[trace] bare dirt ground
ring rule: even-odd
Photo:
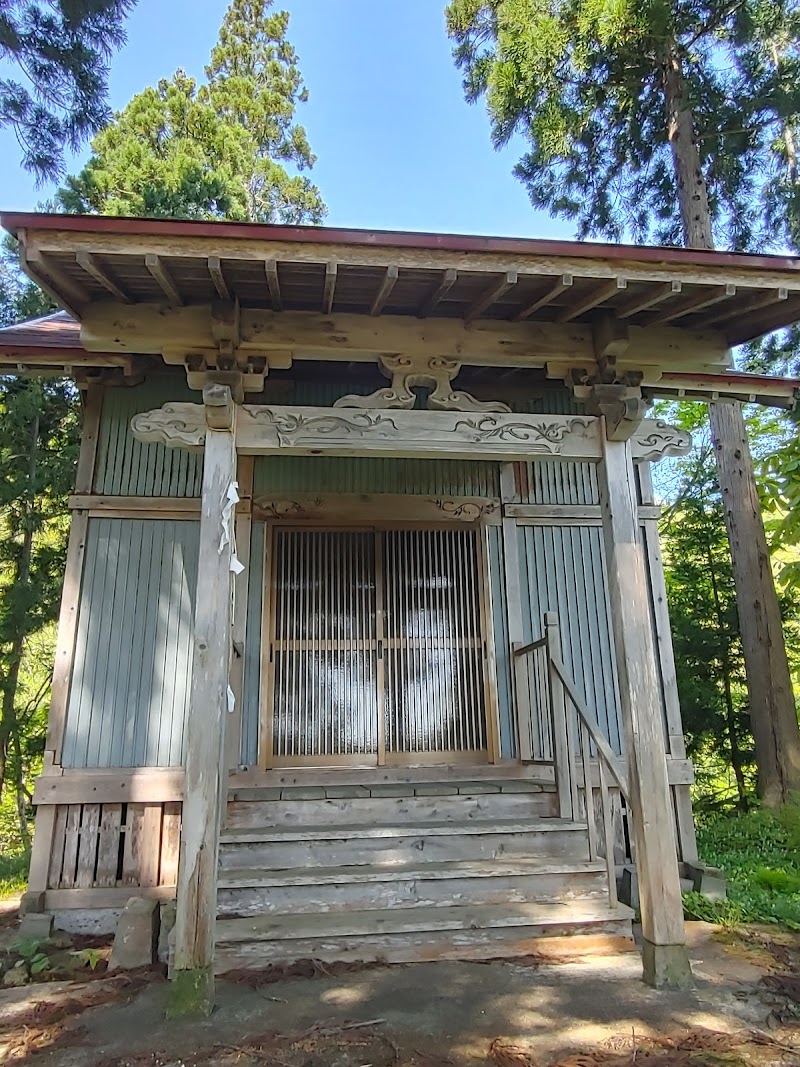
[[[210,1020],[165,1022],[166,981],[158,970],[104,977],[101,967],[77,981],[46,981],[0,991],[0,1063],[36,1067],[442,1067],[729,1067],[800,1066],[800,938],[764,927],[727,935],[704,923],[689,923],[688,928],[697,988],[689,993],[658,993],[642,985],[637,953],[545,963],[532,959],[485,963],[450,962],[365,968],[324,966],[308,962],[288,975],[272,971],[218,982],[218,1006]],[[4,922],[0,904],[0,950],[14,938],[13,917]]]

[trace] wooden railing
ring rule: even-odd
[[[531,759],[531,678],[535,678],[539,692],[544,695],[549,712],[549,723],[559,811],[561,817],[582,821],[578,792],[583,790],[590,859],[601,859],[594,809],[595,788],[599,792],[603,850],[608,876],[608,890],[612,907],[617,900],[614,846],[615,835],[609,785],[609,774],[627,803],[629,792],[617,758],[562,661],[558,615],[549,611],[544,617],[544,637],[532,642],[513,646],[514,677],[518,714],[520,759]],[[581,763],[581,783],[578,779],[578,755]],[[598,773],[595,784],[594,767]]]

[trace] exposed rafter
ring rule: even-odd
[[[76,261],[81,268],[117,299],[126,304],[132,303],[131,298],[120,286],[109,271],[102,266],[97,256],[87,251],[79,250],[76,254]]]
[[[725,285],[703,290],[689,296],[674,306],[657,313],[648,320],[648,326],[667,324],[688,314],[695,313],[717,304],[736,295],[736,286],[732,283],[726,283]]]
[[[573,285],[573,274],[564,274],[555,281],[542,295],[524,307],[512,317],[512,321],[520,321],[533,315],[537,310],[550,304],[559,296]]]
[[[337,276],[337,263],[329,260],[326,264],[322,308],[323,314],[330,314],[333,309]]]
[[[788,289],[780,286],[778,289],[757,293],[745,302],[736,301],[730,303],[736,306],[728,306],[703,319],[699,325],[703,328],[724,323],[736,317],[767,308],[788,298]]]
[[[183,300],[170,274],[158,255],[149,253],[145,255],[145,266],[156,281],[166,296],[171,306],[183,306]]]
[[[208,269],[218,296],[222,299],[227,300],[231,300],[231,295],[224,276],[221,264],[221,259],[217,256],[209,256],[207,262]]]
[[[618,318],[627,318],[658,305],[667,299],[680,293],[682,289],[682,283],[678,281],[672,281],[656,286],[648,286],[642,291],[631,296],[617,306],[615,310]]]
[[[473,302],[465,313],[464,319],[468,324],[489,308],[510,289],[517,284],[519,274],[515,271],[508,271],[498,280],[493,280],[490,284]]]
[[[556,323],[568,323],[588,311],[593,309],[612,297],[627,287],[626,279],[619,277],[613,280],[594,287],[580,299],[564,308],[556,317]]]
[[[270,259],[265,262],[265,270],[272,307],[274,311],[282,311],[283,305],[278,270],[278,264],[276,259]]]
[[[387,268],[382,282],[372,302],[370,309],[370,315],[375,316],[380,315],[398,279],[399,273],[399,269],[397,265],[390,265]]]
[[[420,307],[417,313],[420,318],[427,317],[455,284],[458,277],[458,270],[451,268],[445,271],[439,284],[426,299]]]
[[[86,290],[63,272],[57,264],[39,250],[22,244],[20,248],[20,264],[25,273],[44,289],[56,302],[61,304],[76,317],[80,317],[80,309],[89,302],[89,296]]]

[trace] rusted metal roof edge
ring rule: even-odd
[[[0,212],[0,225],[15,236],[24,230],[57,230],[88,234],[101,233],[131,236],[214,238],[222,233],[231,239],[361,246],[414,248],[420,250],[601,259],[754,269],[800,271],[800,257],[772,254],[727,252],[666,246],[634,245],[425,232],[355,229],[315,226],[292,226],[275,224],[139,218],[23,212]]]

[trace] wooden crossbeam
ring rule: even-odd
[[[657,313],[647,321],[647,326],[653,326],[669,323],[688,314],[698,312],[736,295],[736,286],[729,282],[723,286],[718,286],[711,289],[704,289],[687,297],[677,305]]]
[[[627,318],[653,307],[672,296],[679,294],[682,289],[682,283],[678,281],[671,281],[659,285],[649,286],[641,293],[634,294],[616,307],[616,314],[618,318]]]
[[[273,310],[278,311],[282,310],[283,306],[278,270],[278,262],[274,259],[270,259],[265,262],[265,271]]]
[[[76,254],[76,261],[81,268],[117,299],[126,304],[133,302],[130,297],[119,285],[108,270],[103,267],[98,259],[93,253],[79,250]]]
[[[581,299],[575,303],[567,306],[556,316],[556,322],[561,323],[570,322],[584,313],[596,307],[612,297],[619,291],[627,287],[626,279],[619,277],[595,287]]]
[[[335,261],[329,261],[326,265],[322,310],[323,314],[329,314],[332,312],[335,295],[335,291],[337,276],[337,265]]]
[[[399,273],[399,269],[397,265],[390,265],[386,269],[382,282],[372,302],[370,309],[370,315],[375,316],[380,315],[398,279]]]
[[[230,293],[222,269],[220,256],[209,256],[207,260],[207,266],[217,293],[221,299],[230,300]]]
[[[738,301],[732,301],[721,310],[714,313],[708,317],[704,317],[699,324],[699,328],[703,328],[728,322],[728,321],[771,306],[788,298],[788,289],[783,286],[773,290],[762,291],[743,304]]]
[[[495,280],[477,297],[467,310],[464,316],[464,322],[471,322],[490,307],[511,288],[518,283],[518,275],[516,271],[506,271],[499,281]]]
[[[532,302],[525,306],[512,317],[512,321],[520,321],[529,317],[541,308],[548,305],[566,290],[572,286],[574,277],[570,274],[563,274],[560,278],[553,283],[543,294]]]
[[[457,281],[458,273],[456,269],[450,268],[445,271],[439,284],[426,299],[420,307],[417,313],[418,317],[423,318],[428,316],[435,308]]]
[[[166,296],[171,306],[183,306],[183,300],[172,278],[158,255],[148,252],[145,256],[145,266],[156,281]]]

